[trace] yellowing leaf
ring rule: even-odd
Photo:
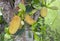
[[[18,16],[14,16],[11,21],[9,25],[9,33],[11,34],[15,34],[16,32],[19,28],[19,25],[21,28],[21,18]]]
[[[31,25],[36,22],[36,21],[31,18],[31,16],[27,15],[25,17],[25,21],[29,24]]]
[[[46,7],[42,7],[40,13],[42,17],[46,17],[47,15],[47,8]]]

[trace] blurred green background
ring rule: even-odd
[[[60,34],[60,0],[57,0],[50,5],[52,6],[57,6],[58,8],[58,10],[54,10],[48,9],[48,14],[45,19],[45,23],[51,26],[52,31],[53,30],[57,29]],[[47,2],[51,2],[48,0],[47,0]]]

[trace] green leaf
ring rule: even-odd
[[[18,16],[22,16],[20,15],[24,14],[24,11],[22,10],[18,12]]]
[[[6,33],[4,36],[4,38],[9,39],[11,38],[11,35]]]
[[[40,5],[46,5],[46,0],[40,0],[42,4]]]
[[[37,34],[34,33],[34,35],[35,41],[41,41],[38,39],[40,39]]]
[[[3,17],[4,16],[0,15],[0,23],[3,23],[4,22]]]
[[[9,28],[7,27],[6,26],[4,31],[6,32],[4,33],[8,33],[9,32]]]
[[[32,15],[38,10],[35,9],[33,10],[28,14]]]
[[[1,33],[0,36],[0,41],[4,41],[4,33]]]
[[[40,1],[38,0],[33,0],[32,2],[32,6],[36,9],[40,10],[41,6]]]
[[[54,6],[50,6],[52,7],[48,7],[53,10],[58,10],[58,7]]]
[[[37,4],[33,4],[33,7],[36,9],[40,10],[41,8],[40,4],[39,3]]]
[[[25,5],[21,3],[18,5],[21,10],[26,11]]]
[[[39,0],[33,0],[31,1],[35,4],[39,3]]]
[[[47,4],[49,5],[51,4],[55,1],[57,0],[51,0],[50,3]]]

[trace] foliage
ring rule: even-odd
[[[43,26],[41,24],[41,20],[39,21],[35,24],[32,25],[32,30],[34,34],[34,40],[37,41],[60,41],[59,36],[60,38],[60,34],[57,30],[56,28],[55,31],[50,29],[52,28],[50,26],[46,24]],[[40,19],[41,19],[41,18],[40,17]]]
[[[21,21],[23,21],[24,23],[28,24],[32,22],[30,20],[33,20],[33,18],[30,17],[30,19],[29,19],[29,17],[27,17],[28,19],[26,19],[26,21],[25,20],[26,15],[30,15],[30,16],[33,16],[35,14],[36,11],[40,10],[41,13],[41,9],[42,7],[46,7],[48,11],[47,16],[42,17],[41,14],[39,12],[40,15],[37,21],[30,25],[32,31],[34,35],[34,41],[60,41],[59,37],[60,38],[60,33],[58,29],[59,29],[60,25],[59,21],[60,21],[60,18],[59,18],[60,16],[59,15],[60,15],[60,13],[58,15],[57,12],[60,12],[58,11],[60,8],[58,9],[59,6],[60,4],[58,5],[58,1],[55,0],[31,0],[26,2],[28,2],[28,5],[26,6],[24,4],[20,3],[18,6],[19,8],[17,16],[19,16],[21,18]],[[9,33],[8,29],[9,30],[8,26],[7,27],[5,27],[4,39],[6,39],[6,41],[14,41],[14,39],[13,39],[13,35]],[[25,32],[21,30],[24,30],[25,28],[24,28],[25,24],[22,26],[23,28],[19,29],[20,30],[20,36],[22,33],[21,32]],[[0,23],[2,23],[2,17],[0,17]],[[57,3],[57,7],[55,3]],[[27,12],[27,10],[29,11]],[[54,2],[56,2],[54,3]],[[28,5],[30,5],[28,6]],[[27,8],[27,7],[29,7]],[[55,4],[55,5],[54,5]],[[30,10],[30,11],[29,10]],[[26,22],[27,22],[27,23]],[[16,32],[17,33],[17,32]],[[1,37],[2,37],[2,36]]]

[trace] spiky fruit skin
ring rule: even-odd
[[[46,17],[47,15],[47,8],[46,7],[42,7],[40,13],[40,14],[42,17]]]
[[[27,14],[25,17],[25,21],[30,25],[34,24],[36,21],[31,18],[32,17]]]
[[[15,34],[19,28],[21,24],[21,18],[20,17],[15,15],[12,19],[9,25],[9,33],[11,34]]]

